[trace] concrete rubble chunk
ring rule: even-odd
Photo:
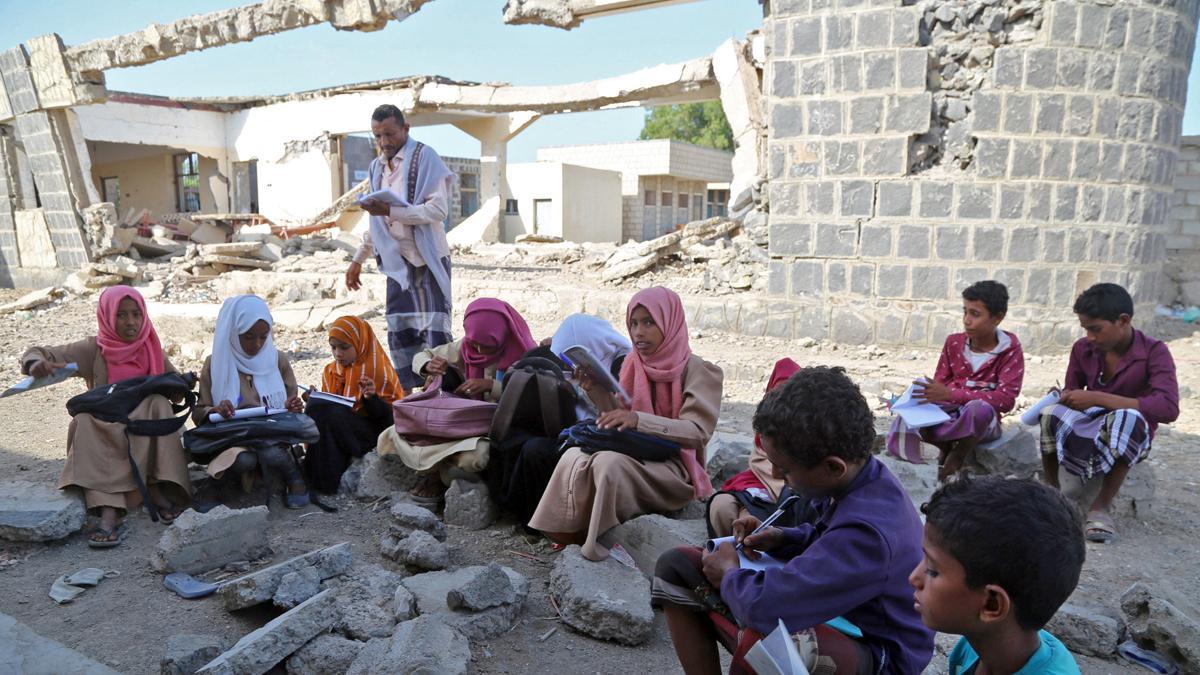
[[[466,637],[436,616],[422,616],[399,625],[391,638],[387,640],[371,641],[346,671],[348,675],[401,675],[418,674],[456,675],[468,672],[470,663],[470,645]]]
[[[937,487],[937,467],[934,463],[914,464],[896,458],[886,453],[881,453],[874,456],[880,461],[895,475],[909,496],[914,505],[918,508],[927,501]]]
[[[642,573],[648,577],[653,575],[657,558],[670,549],[682,546],[700,546],[707,537],[707,526],[704,520],[676,520],[657,514],[649,514],[632,519],[614,528],[604,535],[602,541],[606,543],[619,543],[634,559]]]
[[[431,511],[415,504],[400,502],[392,504],[391,513],[394,522],[393,529],[398,530],[406,535],[415,530],[423,530],[432,535],[440,541],[445,541],[446,535],[445,524]]]
[[[18,311],[34,309],[51,303],[65,293],[57,287],[46,287],[26,294],[14,301],[0,306],[0,315],[7,314]]]
[[[1124,623],[1120,618],[1108,615],[1102,611],[1076,605],[1068,602],[1062,605],[1045,628],[1066,645],[1072,652],[1104,658],[1108,658],[1114,655],[1124,631]]]
[[[1156,496],[1156,472],[1153,464],[1143,461],[1132,467],[1113,502],[1112,513],[1121,518],[1129,518],[1146,519],[1153,513]],[[1097,475],[1091,480],[1085,483],[1077,476],[1060,468],[1060,483],[1064,495],[1078,505],[1083,513],[1089,508],[1100,488],[1103,481],[1103,476]]]
[[[580,546],[570,545],[560,554],[551,572],[549,591],[557,599],[564,621],[575,630],[595,638],[620,642],[629,646],[644,643],[653,629],[653,613],[650,606],[650,583],[641,573],[610,558],[600,562],[593,562],[582,557]]]
[[[400,623],[416,617],[418,613],[415,596],[401,583],[397,587],[393,596],[393,612],[396,623]]]
[[[743,434],[738,434],[718,431],[714,433],[706,449],[706,469],[715,487],[719,486],[735,475],[748,469],[750,455],[754,448],[753,437]]]
[[[514,602],[516,598],[516,592],[508,576],[497,563],[493,562],[487,565],[463,585],[448,592],[446,602],[450,609],[464,611],[478,611]]]
[[[345,573],[352,563],[352,553],[349,543],[341,543],[327,548],[301,555],[230,581],[221,587],[218,592],[226,609],[232,611],[241,609],[272,600],[285,576],[289,574],[312,568],[320,581]]]
[[[0,484],[0,539],[15,541],[51,541],[64,538],[81,529],[85,523],[86,515],[82,500],[74,494],[61,491],[50,486],[26,481],[12,481]]]
[[[162,675],[192,675],[223,652],[229,647],[229,640],[220,636],[189,634],[175,634],[168,638],[165,652],[160,665]]]
[[[54,674],[65,673],[76,673],[90,675],[120,675],[117,671],[51,639],[41,636],[10,616],[0,613],[0,653],[0,673]]]
[[[317,594],[320,590],[321,576],[314,567],[304,567],[299,570],[285,574],[282,578],[272,600],[275,605],[282,608],[289,609],[298,605]]]
[[[1030,478],[1041,468],[1041,460],[1036,440],[1030,432],[1022,428],[1010,425],[1005,427],[999,439],[979,444],[975,450],[974,461],[987,474],[1005,477]]]
[[[1152,587],[1142,582],[1136,582],[1121,596],[1121,605],[1131,637],[1140,645],[1150,647],[1174,661],[1185,672],[1200,672],[1200,617],[1194,608],[1186,606],[1180,599],[1164,592],[1162,588]]]
[[[481,482],[473,482],[461,479],[455,479],[445,494],[445,506],[444,517],[447,524],[462,526],[474,530],[484,529],[493,523],[499,515],[498,508],[491,498],[487,485]]]
[[[470,640],[484,640],[504,633],[511,629],[519,616],[530,589],[530,581],[523,575],[507,567],[502,567],[516,593],[514,602],[474,612],[453,611],[447,604],[447,597],[450,591],[462,587],[483,570],[483,566],[471,566],[452,571],[429,572],[404,579],[403,584],[415,597],[417,609],[421,616],[435,615],[462,633]]]
[[[318,636],[306,644],[289,657],[286,662],[287,675],[324,675],[346,672],[366,644],[332,634],[325,634]]]
[[[359,480],[353,495],[362,500],[371,500],[391,496],[393,492],[400,490],[409,490],[417,483],[417,474],[398,460],[382,457],[373,450],[363,455]]]
[[[381,555],[399,563],[427,570],[444,570],[449,564],[449,546],[422,530],[415,530],[406,536],[390,533],[384,536],[381,541]]]
[[[374,638],[391,636],[396,622],[395,612],[392,604],[403,577],[378,565],[370,564],[352,570],[338,580],[336,606],[338,615],[335,630],[348,638],[365,641]]]
[[[204,514],[188,509],[162,534],[157,549],[151,557],[151,566],[158,572],[181,572],[196,574],[219,568],[231,562],[261,558],[272,553],[268,543],[267,506],[259,506],[235,510],[221,505]]]
[[[326,590],[279,616],[260,628],[244,636],[231,648],[207,664],[197,672],[203,675],[261,675],[282,661],[314,637],[330,628],[337,618],[334,609],[335,594],[332,590]]]

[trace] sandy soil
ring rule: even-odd
[[[0,609],[41,632],[127,673],[155,673],[168,636],[177,633],[216,633],[235,639],[270,619],[267,610],[226,613],[215,599],[184,601],[165,590],[147,560],[163,528],[141,512],[130,517],[131,535],[120,548],[101,552],[87,548],[82,533],[52,544],[0,544]],[[1200,550],[1194,544],[1200,537],[1200,414],[1194,404],[1200,389],[1200,336],[1181,323],[1166,327],[1185,395],[1181,420],[1159,434],[1151,460],[1159,478],[1154,513],[1142,522],[1120,522],[1121,538],[1111,545],[1089,545],[1087,562],[1075,603],[1116,609],[1121,592],[1136,580],[1151,580],[1168,586],[1200,606]],[[545,591],[553,555],[543,542],[521,535],[512,520],[505,520],[480,533],[449,527],[454,567],[497,560],[531,577],[534,586],[521,619],[509,633],[473,647],[474,669],[481,673],[679,672],[662,616],[650,642],[635,649],[596,641],[572,632],[558,621]],[[928,349],[878,350],[874,356],[861,348],[705,333],[693,337],[693,349],[735,375],[727,379],[720,428],[744,433],[774,359],[790,355],[803,364],[843,365],[870,393],[932,370],[938,354]],[[0,401],[0,476],[55,485],[65,456],[66,398],[83,390],[80,382],[69,383]],[[386,529],[386,505],[338,499],[338,513],[284,511],[274,500],[271,542],[277,560],[343,541],[352,541],[357,561],[390,565],[378,553],[378,539]],[[60,344],[94,333],[94,303],[76,298],[42,310],[7,316],[0,323],[0,382],[18,379],[17,357],[30,344]],[[323,334],[280,331],[275,340],[283,347],[295,346],[292,357],[300,381],[315,383],[328,356]],[[68,605],[56,606],[46,594],[55,577],[89,565],[121,573]],[[1025,390],[1032,398],[1062,377],[1067,357],[1057,354],[1029,358]],[[182,343],[210,340],[212,326],[196,320],[166,319],[155,323],[169,350]],[[558,319],[555,308],[519,308],[526,312],[536,336],[549,335]],[[1085,673],[1140,673],[1122,663],[1080,659]],[[586,284],[585,274],[545,270],[555,283]],[[942,635],[938,655],[928,672],[944,672],[944,653],[954,640]],[[459,274],[489,276],[503,271],[460,268]],[[197,370],[201,362],[176,356],[176,365]],[[0,303],[17,298],[23,291],[2,290]],[[695,277],[675,281],[698,291]],[[658,274],[655,282],[671,282],[670,274]],[[382,318],[371,322],[382,331]]]

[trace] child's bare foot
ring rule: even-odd
[[[951,451],[946,453],[939,464],[938,473],[938,481],[943,483],[948,481],[951,477],[957,475],[962,469],[965,453],[958,451]]]

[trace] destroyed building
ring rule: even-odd
[[[1005,0],[778,0],[763,2],[763,30],[743,42],[729,41],[707,56],[592,82],[534,87],[447,81],[436,77],[412,77],[259,99],[184,101],[152,106],[104,89],[103,70],[140,65],[192,51],[327,21],[341,29],[376,30],[390,20],[410,20],[428,0],[273,0],[69,47],[54,35],[31,39],[0,54],[0,252],[9,282],[59,274],[92,258],[82,213],[104,199],[104,173],[94,169],[111,144],[179,147],[216,163],[219,178],[205,180],[205,159],[180,163],[195,191],[181,197],[256,211],[303,223],[338,217],[328,201],[350,183],[330,158],[348,154],[337,139],[362,131],[364,112],[383,102],[398,104],[415,124],[450,123],[481,141],[475,212],[451,232],[457,244],[508,239],[511,227],[536,234],[537,195],[524,213],[507,180],[506,142],[544,114],[720,99],[733,128],[735,147],[724,209],[767,247],[766,297],[710,299],[689,310],[707,327],[751,334],[823,338],[852,343],[935,343],[958,324],[960,288],[981,277],[1007,283],[1012,297],[1007,321],[1032,349],[1067,345],[1078,329],[1067,308],[1077,293],[1098,280],[1129,286],[1144,317],[1155,302],[1179,297],[1164,270],[1194,247],[1187,195],[1175,196],[1184,101],[1197,24],[1197,1]],[[662,0],[508,0],[504,21],[569,29],[603,14],[673,4]],[[681,192],[660,184],[639,187],[642,205],[682,212]],[[623,213],[621,237],[648,234],[644,211],[640,234]],[[250,190],[252,170],[259,187],[287,182],[283,191]],[[698,189],[689,186],[686,208],[694,219]],[[584,162],[547,156],[565,166]]]

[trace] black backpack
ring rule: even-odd
[[[546,358],[528,355],[505,370],[502,391],[489,433],[489,438],[494,442],[501,442],[508,436],[511,430],[520,429],[536,436],[555,438],[566,428],[575,423],[578,399],[575,389],[566,379],[560,365]]]
[[[84,412],[102,421],[124,424],[127,444],[127,454],[135,483],[152,520],[158,521],[158,513],[131,452],[129,435],[149,437],[165,436],[178,431],[184,424],[197,402],[197,396],[193,389],[197,379],[194,373],[164,373],[156,375],[140,376],[98,387],[68,399],[66,407],[72,417]],[[162,395],[170,401],[182,399],[182,404],[170,403],[177,416],[158,420],[130,420],[128,416],[150,395]]]

